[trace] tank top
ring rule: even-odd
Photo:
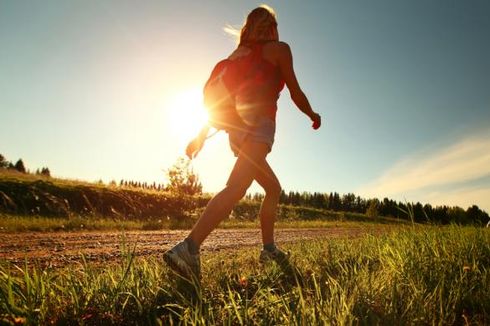
[[[247,56],[249,60],[243,60],[241,70],[245,77],[245,83],[238,89],[236,97],[236,107],[238,113],[247,124],[251,125],[255,125],[261,118],[265,117],[275,121],[277,110],[277,102],[279,95],[285,84],[279,67],[264,59],[262,53],[263,47],[266,42],[256,42],[256,43],[244,45],[252,50]]]

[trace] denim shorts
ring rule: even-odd
[[[264,117],[259,119],[258,123],[254,126],[250,126],[248,130],[238,131],[229,131],[229,141],[231,149],[237,158],[239,153],[242,145],[247,141],[251,141],[255,142],[264,143],[269,146],[269,152],[271,151],[274,140],[275,133],[276,127],[275,121],[266,117]]]

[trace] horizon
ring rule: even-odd
[[[322,115],[322,128],[314,132],[308,119],[293,106],[286,88],[281,94],[278,106],[276,142],[268,159],[286,191],[353,193],[364,198],[388,198],[398,201],[418,202],[467,208],[473,204],[490,213],[490,44],[487,39],[490,31],[490,3],[482,0],[470,2],[422,1],[395,3],[388,0],[376,0],[368,3],[347,3],[340,1],[298,3],[268,2],[277,12],[280,39],[291,45],[297,77],[313,108]],[[79,179],[90,182],[127,179],[144,182],[164,182],[164,171],[184,155],[185,146],[204,118],[200,96],[202,87],[214,64],[233,50],[236,42],[222,30],[227,25],[240,26],[247,13],[258,4],[252,1],[224,3],[215,0],[204,3],[159,1],[148,1],[135,7],[131,1],[85,2],[0,2],[0,87],[4,92],[0,98],[0,153],[13,163],[21,157],[29,169],[48,167],[54,177]],[[208,141],[192,165],[207,192],[217,192],[225,183],[234,161],[224,134],[220,133]],[[255,183],[249,192],[262,192]]]

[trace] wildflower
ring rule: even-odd
[[[240,277],[239,282],[240,286],[243,288],[247,288],[248,286],[248,280],[245,276],[241,276],[243,277]]]

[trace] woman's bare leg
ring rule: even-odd
[[[246,191],[256,177],[258,171],[263,170],[266,155],[269,151],[268,145],[263,143],[251,142],[246,142],[243,146],[228,180],[226,187],[211,199],[202,215],[196,223],[188,237],[198,246],[203,242],[206,238],[217,226],[222,220],[229,216],[232,209],[241,198],[245,195]]]
[[[275,174],[267,161],[264,160],[263,164],[257,173],[255,179],[262,187],[265,191],[265,195],[259,212],[260,222],[261,222],[262,238],[263,244],[270,244],[274,243],[274,225],[276,218],[277,208],[279,201],[281,190],[281,186]]]

